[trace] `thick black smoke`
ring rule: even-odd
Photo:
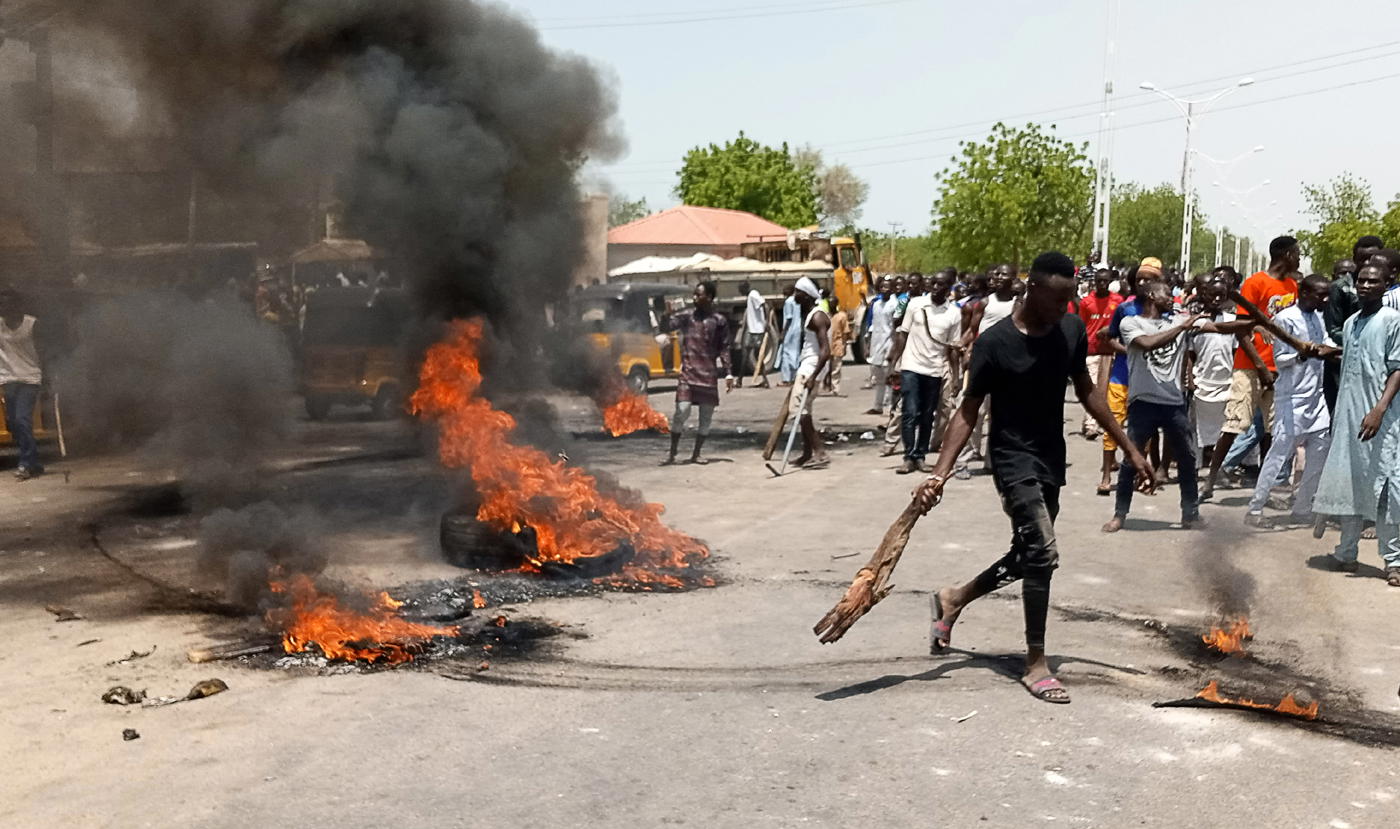
[[[314,575],[322,571],[328,560],[325,523],[309,510],[290,512],[266,501],[239,510],[219,509],[204,518],[200,525],[200,567],[208,575],[225,583],[227,600],[253,610],[265,594],[270,580],[298,573]]]
[[[83,449],[142,449],[153,460],[176,471],[195,502],[225,503],[252,489],[259,466],[284,447],[290,428],[290,399],[294,390],[290,354],[278,331],[256,320],[251,310],[230,296],[218,294],[200,302],[178,294],[145,294],[101,301],[79,317],[74,327],[76,347],[59,361],[54,377],[75,445]]]
[[[149,95],[150,121],[166,125],[206,185],[231,197],[256,192],[267,198],[304,202],[308,193],[327,183],[344,208],[347,230],[396,255],[428,314],[442,318],[484,313],[521,354],[538,353],[544,304],[564,297],[581,254],[582,210],[575,173],[585,159],[612,154],[619,146],[610,126],[616,101],[597,73],[584,59],[549,51],[530,26],[501,9],[463,0],[239,0],[133,0],[98,4],[69,0],[71,21],[121,54],[132,82]]]
[[[1256,578],[1233,561],[1237,551],[1247,548],[1249,542],[1242,530],[1231,527],[1212,526],[1202,537],[1202,541],[1193,547],[1190,554],[1191,568],[1199,589],[1220,619],[1229,620],[1249,617],[1257,589]]]

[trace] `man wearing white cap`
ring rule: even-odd
[[[795,283],[794,296],[798,304],[802,328],[801,347],[795,383],[790,405],[790,416],[799,418],[804,447],[796,463],[810,469],[821,469],[829,466],[830,460],[814,424],[812,413],[817,384],[824,376],[831,358],[829,337],[830,317],[818,307],[821,292],[810,278],[804,276]]]

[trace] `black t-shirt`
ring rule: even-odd
[[[999,490],[1023,480],[1033,479],[1058,486],[1065,486],[1064,400],[1067,378],[1086,371],[1088,343],[1084,324],[1078,316],[1066,314],[1048,334],[1033,338],[1021,332],[1009,316],[977,337],[970,360],[967,395],[990,396],[990,423],[989,452],[994,478]]]

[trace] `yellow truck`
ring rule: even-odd
[[[368,406],[376,419],[387,419],[403,413],[406,394],[416,386],[404,347],[412,312],[402,290],[379,290],[362,287],[330,287],[308,292],[300,341],[300,386],[308,416],[315,421],[325,418],[334,404]]]

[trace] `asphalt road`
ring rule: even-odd
[[[169,475],[138,454],[54,463],[54,474],[22,485],[0,479],[0,741],[10,762],[0,780],[0,826],[809,826],[1388,827],[1400,823],[1400,752],[1381,743],[1400,742],[1400,594],[1367,569],[1352,577],[1315,568],[1336,537],[1242,529],[1244,492],[1226,491],[1204,509],[1209,529],[1177,530],[1176,489],[1138,500],[1127,530],[1109,538],[1097,532],[1112,506],[1096,494],[1098,446],[1070,438],[1071,478],[1059,523],[1062,563],[1053,585],[1049,651],[1075,701],[1066,707],[1038,703],[1017,682],[1023,623],[1015,586],[964,613],[950,655],[928,656],[929,590],[969,578],[1004,551],[1010,534],[988,477],[950,484],[945,502],[917,526],[891,596],[835,645],[821,646],[810,631],[878,541],[914,485],[859,434],[875,426],[866,396],[819,400],[819,421],[851,439],[835,444],[833,467],[771,479],[757,452],[782,392],[743,389],[724,398],[708,466],[657,467],[666,439],[655,435],[603,440],[588,404],[559,399],[562,420],[579,433],[569,455],[666,505],[668,521],[710,543],[720,587],[667,595],[621,593],[533,602],[510,611],[555,620],[572,632],[532,658],[453,675],[414,671],[322,676],[185,662],[184,651],[234,631],[239,623],[195,613],[153,612],[150,591],[94,554],[81,526]],[[335,575],[371,587],[463,575],[436,559],[435,524],[451,492],[402,425],[365,423],[349,416],[299,427],[297,444],[269,477],[272,490],[329,515]],[[1255,579],[1250,656],[1234,661],[1204,657],[1191,643],[1213,619],[1209,558],[1228,562]],[[1151,702],[1188,697],[1216,676],[1260,694],[1302,691],[1319,699],[1327,728],[1242,712],[1152,708]],[[152,519],[120,542],[122,555],[171,582],[196,578],[187,526]],[[118,708],[97,700],[114,683],[171,695],[213,675],[227,681],[229,693],[161,709]],[[72,607],[86,618],[58,623],[45,604]],[[127,664],[106,663],[155,644],[155,653]],[[672,395],[657,388],[652,402],[668,411]]]

